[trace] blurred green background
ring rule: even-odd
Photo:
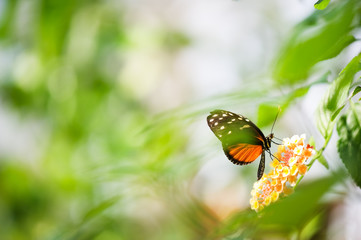
[[[297,92],[293,95],[272,86],[269,69],[273,67],[275,57],[293,26],[314,11],[313,1],[288,1],[286,8],[281,1],[238,1],[216,0],[209,1],[151,0],[92,1],[50,0],[0,0],[0,239],[180,239],[243,239],[232,237],[238,225],[253,216],[249,209],[250,190],[256,178],[256,166],[241,168],[232,165],[223,154],[220,145],[206,125],[206,117],[209,111],[219,107],[239,112],[260,124],[267,135],[275,114],[262,114],[280,103],[288,107],[293,100],[307,92]],[[312,121],[312,98],[285,113],[275,127],[277,137],[287,137],[305,132],[309,135],[317,134],[315,127],[306,122]],[[324,216],[317,213],[305,235],[315,232]],[[340,70],[349,56],[347,52],[328,65]]]

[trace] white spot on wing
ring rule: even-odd
[[[231,134],[231,131],[229,131],[228,134]]]
[[[222,116],[226,117],[228,115],[226,114],[222,114]]]
[[[235,121],[237,119],[232,119],[232,121]]]
[[[231,122],[233,121],[230,121],[226,123],[230,124],[233,123]]]
[[[213,122],[214,120],[215,119],[210,119],[209,122]]]
[[[221,126],[220,129],[222,130],[226,127],[223,126]]]
[[[213,117],[217,117],[218,115],[219,114],[214,114]]]
[[[218,119],[221,120],[224,118],[222,117],[220,118]]]
[[[245,119],[245,121],[249,122],[249,119]]]
[[[216,122],[215,121],[214,126],[217,126],[218,124],[218,122]]]
[[[245,125],[241,127],[240,126],[240,130],[242,130],[246,128],[249,128],[251,126],[249,125]]]

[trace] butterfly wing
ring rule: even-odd
[[[241,165],[245,165],[250,163],[257,159],[259,155],[263,152],[262,146],[258,145],[254,145],[241,143],[227,148],[224,148],[224,151],[229,160],[230,160],[235,164]]]
[[[260,129],[248,119],[245,117],[228,111],[220,110],[215,110],[206,118],[209,126],[216,136],[222,143],[223,149],[226,155],[233,163],[243,165],[251,163],[262,153],[264,148],[265,138]]]

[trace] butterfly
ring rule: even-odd
[[[266,138],[258,127],[246,117],[224,110],[213,110],[207,118],[208,125],[218,139],[221,141],[223,148],[225,154],[232,163],[239,165],[244,165],[249,164],[256,160],[261,154],[261,159],[259,165],[257,175],[257,180],[261,179],[263,175],[265,167],[265,150],[273,156],[270,150],[272,140],[275,135],[271,132]]]

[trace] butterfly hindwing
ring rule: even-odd
[[[262,146],[258,145],[253,145],[241,143],[232,147],[224,148],[224,151],[229,160],[230,160],[235,164],[241,165],[245,165],[250,163],[254,161],[263,151]]]
[[[243,116],[228,111],[220,110],[215,110],[206,118],[209,126],[216,136],[222,143],[223,149],[226,155],[233,163],[243,165],[251,163],[263,152],[265,137],[259,128],[248,119]]]

